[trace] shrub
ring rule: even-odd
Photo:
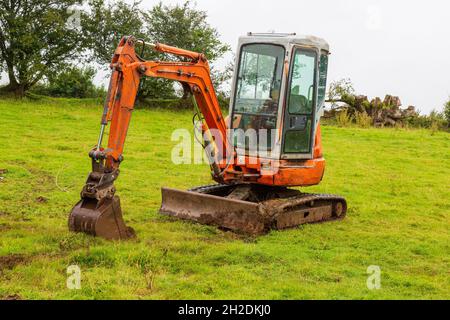
[[[355,120],[357,125],[362,128],[370,128],[373,123],[373,119],[365,112],[356,112],[355,115]]]
[[[157,78],[148,78],[144,77],[142,79],[138,93],[138,100],[151,99],[163,99],[165,100],[176,99],[178,98],[175,92],[174,87],[174,82],[170,80]]]
[[[439,129],[439,125],[437,121],[432,121],[430,129],[431,131],[431,135],[434,136],[435,134]]]
[[[217,91],[217,98],[220,106],[223,111],[228,112],[230,101],[230,97],[226,94],[224,93],[219,91],[218,93]]]
[[[352,118],[351,115],[348,114],[348,110],[347,109],[343,109],[343,110],[338,113],[337,112],[336,119],[338,126],[344,127],[348,127],[351,123],[352,122]]]
[[[406,119],[406,123],[409,127],[416,128],[430,128],[431,126],[431,122],[428,116],[419,114],[419,115],[412,117]]]
[[[428,128],[434,130],[434,129],[438,130],[445,129],[447,122],[445,119],[445,111],[441,113],[434,110],[428,115],[422,115],[418,114],[417,116],[407,118],[406,123],[409,127],[422,128]]]
[[[443,111],[442,113],[435,110],[432,110],[429,116],[431,123],[431,128],[435,127],[437,131],[438,130],[445,129],[447,123],[446,122],[445,117]]]
[[[57,74],[48,76],[48,82],[45,84],[39,84],[33,88],[33,93],[55,97],[82,98],[97,98],[105,95],[105,90],[102,88],[98,88],[94,85],[93,80],[96,71],[92,68],[79,68],[71,66],[64,69]]]
[[[447,127],[449,127],[450,129],[450,100],[444,105],[444,109],[443,114],[445,119],[447,123]]]

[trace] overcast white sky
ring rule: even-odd
[[[310,34],[322,37],[330,43],[332,53],[329,68],[329,81],[348,77],[352,80],[357,92],[366,94],[370,97],[383,96],[387,93],[400,96],[403,106],[415,105],[423,112],[430,112],[433,108],[442,110],[442,106],[450,94],[450,2],[443,0],[413,1],[399,0],[270,0],[196,0],[197,7],[208,12],[210,24],[218,29],[223,41],[229,43],[235,51],[238,36],[250,31],[259,32],[273,31],[280,32],[295,32],[299,34]],[[142,6],[150,8],[159,1],[144,0]],[[182,3],[184,0],[163,0],[166,4]]]
[[[208,22],[218,30],[223,41],[231,45],[234,52],[238,37],[250,31],[257,32],[273,31],[315,35],[326,39],[330,44],[332,54],[329,65],[329,82],[345,78],[351,79],[358,93],[384,98],[385,94],[399,95],[404,106],[413,105],[426,114],[433,109],[441,110],[450,93],[450,1],[440,0],[417,1],[413,0],[233,0],[196,0],[197,7],[208,12]],[[142,0],[142,6],[149,9],[159,0]],[[225,65],[231,58],[231,53],[218,63],[218,67]],[[162,0],[166,4],[184,3],[184,0]],[[95,79],[106,84],[105,74],[101,74]]]

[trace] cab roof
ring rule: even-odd
[[[239,44],[241,45],[251,43],[271,43],[283,45],[285,46],[298,44],[299,45],[312,46],[325,51],[329,52],[329,44],[323,39],[315,36],[309,35],[298,35],[295,33],[257,33],[249,32],[248,34],[239,38]]]

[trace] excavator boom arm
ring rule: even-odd
[[[227,129],[215,92],[211,78],[209,65],[203,54],[193,52],[161,44],[151,45],[154,50],[182,57],[190,60],[177,62],[145,61],[138,57],[134,48],[136,40],[132,38],[124,38],[117,48],[111,65],[112,69],[112,74],[102,117],[100,136],[96,148],[90,154],[93,159],[106,159],[106,167],[112,170],[117,169],[123,158],[122,154],[128,129],[140,82],[142,77],[162,78],[185,83],[191,88],[192,93],[203,116],[205,124],[209,130],[213,129],[220,133],[222,137],[218,139],[216,148],[222,151],[221,155],[228,154],[230,148],[226,137]],[[108,148],[102,151],[101,145],[105,128],[109,121],[110,125]]]

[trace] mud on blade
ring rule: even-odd
[[[253,235],[261,235],[273,229],[284,229],[293,228],[303,224],[329,221],[341,219],[345,217],[347,206],[345,199],[339,196],[324,194],[305,194],[293,189],[265,187],[248,185],[214,185],[195,188],[190,191],[185,191],[167,188],[162,188],[162,202],[160,213],[178,218],[215,226],[241,233]]]
[[[189,191],[185,191],[167,188],[162,188],[162,201],[160,213],[176,217],[182,219],[195,221],[204,224],[217,226],[239,232],[254,234],[260,234],[265,232],[266,225],[264,217],[260,212],[260,208],[259,204],[239,200],[229,199],[223,197]]]

